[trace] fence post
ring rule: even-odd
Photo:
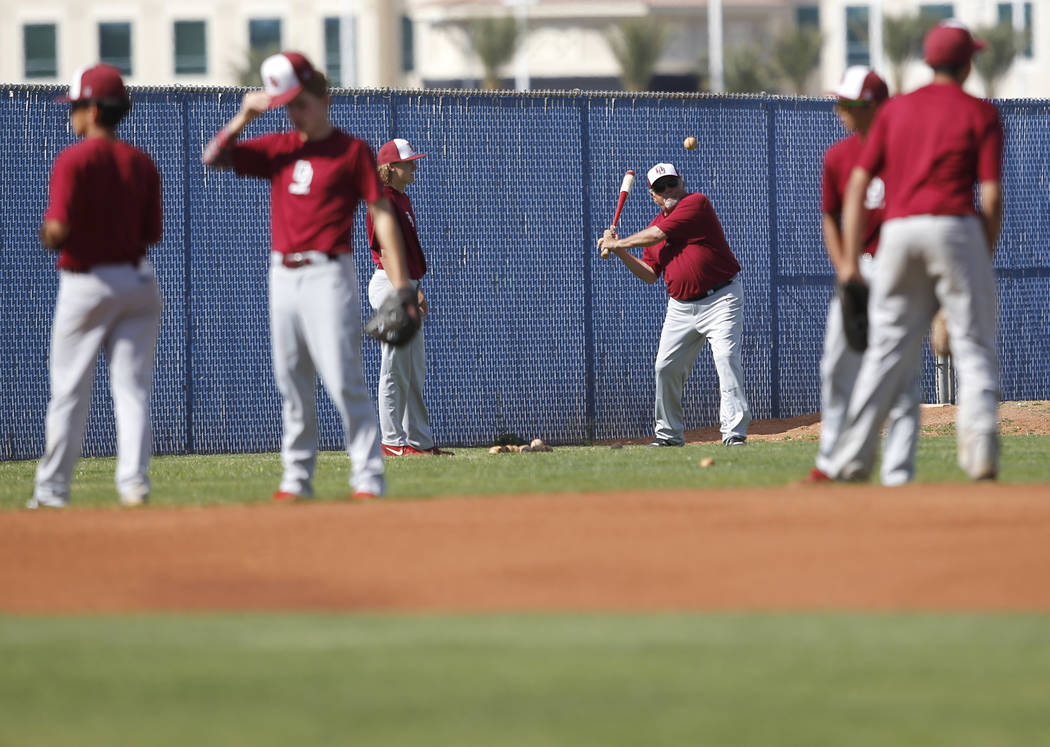
[[[770,398],[771,418],[781,418],[780,393],[779,332],[779,314],[778,295],[780,280],[778,248],[777,201],[777,161],[775,127],[775,103],[767,99],[762,105],[767,113],[767,162],[769,226],[769,288],[770,352]]]
[[[584,378],[585,398],[585,435],[587,442],[593,442],[595,438],[596,409],[595,390],[595,331],[593,321],[592,265],[594,252],[590,250],[593,234],[590,211],[591,197],[591,180],[589,136],[589,97],[577,96],[576,101],[580,111],[580,160],[582,215],[583,284],[585,368]]]
[[[192,271],[191,210],[190,206],[191,194],[190,164],[191,156],[189,152],[190,144],[189,114],[188,110],[190,97],[201,95],[182,92],[179,96],[181,102],[182,136],[184,152],[183,165],[183,217],[184,287],[184,349],[185,370],[184,377],[186,416],[185,449],[188,454],[196,453],[194,437],[194,403],[195,397],[193,367],[194,360],[193,349],[193,314]]]

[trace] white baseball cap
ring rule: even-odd
[[[318,73],[305,56],[297,52],[283,52],[266,58],[262,63],[260,71],[265,91],[271,98],[269,109],[285,105],[297,96],[303,89],[303,85]]]
[[[884,80],[869,67],[859,65],[849,67],[845,72],[839,84],[833,92],[836,97],[843,101],[852,102],[880,102],[888,98],[888,89]]]
[[[648,184],[651,188],[656,181],[663,177],[671,176],[680,177],[679,173],[674,165],[670,163],[656,163],[647,173]]]
[[[377,157],[377,161],[378,165],[415,160],[425,157],[426,154],[417,153],[413,148],[407,139],[400,138],[396,138],[384,144],[379,150]]]

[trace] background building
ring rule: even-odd
[[[662,24],[666,31],[648,87],[656,90],[693,91],[709,88],[709,0],[256,0],[180,0],[108,0],[104,4],[69,0],[0,0],[0,13],[12,21],[0,27],[0,82],[66,82],[77,66],[101,59],[119,66],[132,84],[232,85],[251,82],[261,57],[278,48],[298,48],[324,68],[336,84],[361,87],[478,87],[486,74],[474,48],[477,19],[515,18],[522,44],[494,73],[504,87],[614,89],[623,87],[621,69],[608,40],[620,24],[647,19]],[[950,2],[906,0],[721,0],[724,60],[727,89],[819,93],[833,87],[848,64],[871,64],[890,78],[889,62],[881,50],[879,19],[924,13],[939,17],[956,17],[978,29],[1002,21],[1014,23],[1025,39],[1024,50],[996,87],[997,96],[1050,98],[1050,1],[957,0]],[[812,73],[801,85],[788,83],[774,52],[777,40],[799,28],[820,29],[823,44]],[[929,80],[929,71],[916,59],[903,67],[905,90]],[[975,76],[967,85],[975,93],[984,94],[984,82]]]

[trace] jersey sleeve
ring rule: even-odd
[[[274,174],[274,146],[279,136],[271,134],[236,143],[229,147],[229,157],[235,172],[241,175],[269,178]]]
[[[822,177],[822,213],[834,215],[842,212],[842,197],[839,193],[837,186],[832,151],[825,152]]]
[[[53,165],[49,188],[49,202],[44,217],[45,221],[50,220],[68,223],[70,219],[71,207],[73,203],[76,185],[76,169],[72,158],[64,150],[56,159]]]
[[[667,215],[661,215],[654,221],[654,225],[660,229],[667,236],[668,240],[675,241],[691,238],[695,233],[695,224],[699,217],[705,212],[712,209],[709,201],[704,195],[696,193],[684,199]]]
[[[891,107],[892,101],[882,106],[876,115],[865,141],[860,157],[857,162],[856,166],[864,169],[871,175],[881,172],[884,162],[887,138],[888,112]]]
[[[351,172],[350,176],[352,185],[361,199],[369,206],[384,196],[382,183],[378,176],[376,162],[371,150],[365,142],[358,140],[354,144],[351,154]]]
[[[145,191],[144,213],[143,220],[143,243],[148,246],[158,243],[162,237],[162,192],[160,175],[152,159],[143,155],[143,168]]]
[[[978,143],[978,149],[977,172],[979,181],[1001,181],[1001,168],[1004,136],[1000,119],[997,112],[993,109]]]

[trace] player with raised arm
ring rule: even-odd
[[[651,197],[660,211],[646,229],[621,239],[611,226],[598,241],[598,250],[617,256],[632,273],[650,285],[663,275],[669,299],[656,360],[655,438],[650,446],[680,446],[684,444],[683,387],[706,341],[710,343],[720,387],[720,428],[724,446],[744,446],[751,414],[743,386],[741,351],[743,311],[742,290],[738,275],[740,267],[728,245],[713,206],[704,194],[687,192],[685,182],[672,163],[658,163],[647,174]],[[645,247],[642,258],[636,257],[626,249]]]
[[[239,111],[208,145],[201,160],[212,167],[232,167],[238,174],[268,179],[271,184],[270,326],[274,374],[282,399],[282,479],[274,500],[291,500],[313,496],[312,482],[319,440],[315,395],[318,374],[341,416],[352,468],[352,497],[363,499],[384,495],[385,478],[376,417],[365,386],[360,355],[361,333],[358,281],[350,243],[354,213],[360,200],[365,200],[387,263],[391,282],[413,322],[419,324],[414,289],[410,287],[398,221],[377,177],[374,157],[367,143],[335,127],[330,120],[327,80],[302,54],[285,51],[267,58],[260,67],[265,90],[246,93]],[[244,127],[268,109],[284,106],[294,129],[236,142]]]
[[[985,46],[954,18],[936,25],[924,38],[924,59],[934,72],[933,83],[886,103],[876,118],[846,190],[843,219],[846,262],[837,270],[841,283],[860,280],[859,260],[863,247],[863,203],[873,174],[880,173],[886,186],[886,211],[871,289],[869,346],[851,397],[842,434],[831,455],[828,476],[842,480],[867,480],[874,464],[880,429],[891,407],[914,376],[920,361],[922,340],[938,307],[944,308],[959,380],[957,428],[959,465],[973,480],[994,479],[998,472],[998,427],[997,284],[992,255],[1000,230],[1002,207],[1000,187],[1003,133],[995,106],[965,93],[961,87],[971,71],[972,56]],[[980,210],[974,207],[974,183],[979,184]]]
[[[132,106],[118,69],[102,64],[75,71],[67,98],[72,131],[81,141],[63,150],[55,160],[50,181],[50,200],[39,235],[44,246],[58,253],[59,286],[52,329],[49,367],[51,395],[46,418],[46,448],[36,471],[34,493],[28,507],[61,507],[68,504],[72,476],[82,448],[99,353],[104,350],[108,361],[117,432],[116,486],[122,506],[139,506],[147,501],[151,487],[147,471],[152,452],[151,394],[162,303],[154,271],[146,258],[147,248],[162,239],[161,183],[156,166],[147,154],[118,138],[115,130]]]
[[[837,272],[845,263],[841,232],[841,211],[847,183],[863,147],[865,138],[879,109],[888,97],[888,88],[882,78],[869,68],[855,65],[847,70],[835,91],[837,115],[850,135],[831,145],[825,153],[822,186],[822,228],[829,259]],[[820,365],[821,383],[821,426],[819,452],[811,479],[817,479],[830,468],[828,461],[840,433],[852,389],[860,367],[866,339],[850,340],[843,317],[844,309],[841,298],[837,295],[831,301],[827,318],[824,349]],[[911,384],[904,389],[890,412],[881,471],[882,482],[886,485],[899,485],[914,479],[916,434],[919,424],[920,385],[917,370]],[[864,203],[864,248],[859,265],[865,284],[870,283],[885,206],[885,185],[876,175],[869,184]]]

